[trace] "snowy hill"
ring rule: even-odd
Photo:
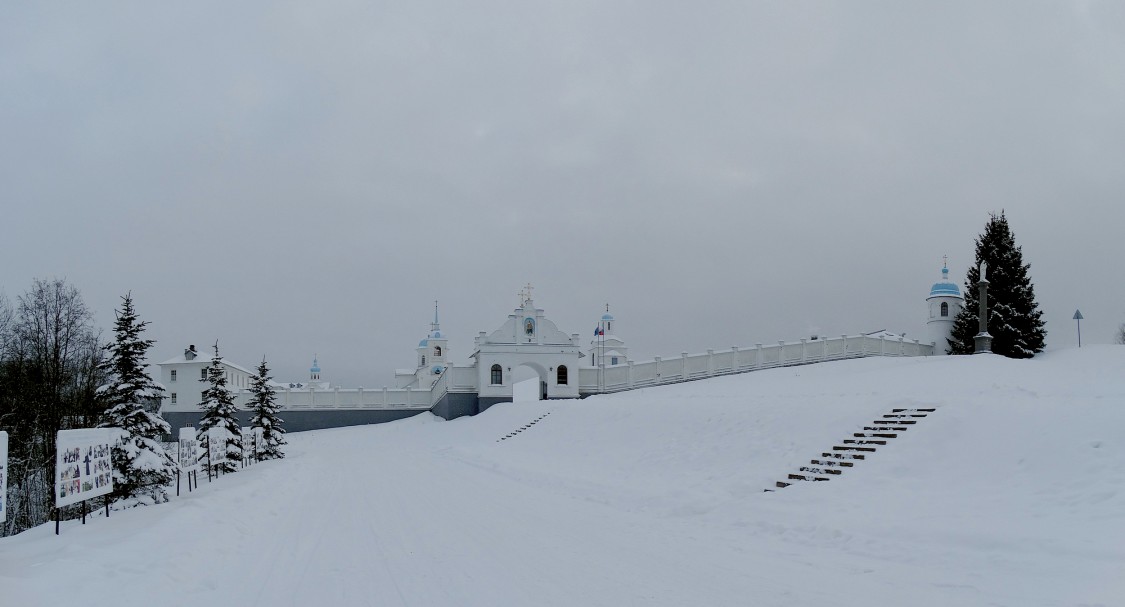
[[[48,525],[0,541],[0,583],[4,605],[56,605],[68,597],[99,605],[1016,605],[1123,605],[1125,595],[1125,348],[1108,346],[1053,352],[1023,362],[991,356],[856,360],[779,369],[581,400],[496,405],[480,416],[445,422],[430,415],[378,426],[290,434],[290,457],[231,474],[167,505],[98,517],[89,524],[66,523],[59,538]],[[801,483],[768,494],[763,491],[893,408],[935,408],[930,416],[830,482]]]

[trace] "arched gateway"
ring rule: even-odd
[[[481,332],[475,340],[472,358],[478,374],[478,396],[479,410],[483,411],[496,402],[511,401],[513,396],[514,370],[521,366],[530,367],[539,375],[541,384],[540,396],[547,399],[580,397],[577,381],[571,381],[569,370],[578,368],[581,356],[579,334],[568,335],[558,329],[555,323],[545,317],[543,309],[536,308],[528,290],[521,294],[522,303],[508,318],[504,324],[490,333]],[[501,382],[495,382],[498,374]]]
[[[579,368],[583,365],[579,334],[565,334],[534,305],[529,284],[520,294],[520,304],[500,327],[491,332],[480,332],[475,339],[469,366],[452,365],[448,341],[440,329],[436,306],[431,331],[418,345],[416,369],[396,371],[396,387],[430,392],[433,399],[433,412],[447,419],[478,413],[497,403],[512,401],[517,369],[522,367],[531,368],[539,378],[539,398],[544,399],[580,398]]]

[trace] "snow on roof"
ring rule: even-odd
[[[196,363],[200,363],[206,366],[210,365],[211,357],[201,355],[197,355],[195,359],[189,361],[182,353],[178,356],[158,364],[158,366],[177,364]],[[241,371],[250,375],[256,375],[257,371],[252,371],[236,363],[234,363],[224,358],[220,358],[221,363],[236,370]]]
[[[884,337],[888,339],[893,339],[906,338],[906,333],[898,334],[884,330],[879,330],[874,332],[864,334],[864,336],[876,338]]]

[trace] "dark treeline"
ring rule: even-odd
[[[105,384],[105,371],[99,369],[105,352],[100,333],[92,324],[92,315],[75,287],[60,279],[35,281],[27,292],[11,300],[0,294],[0,429],[9,433],[7,513],[0,535],[10,535],[48,521],[53,513],[53,486],[55,474],[55,438],[58,430],[97,426],[106,408],[98,396],[98,387]]]

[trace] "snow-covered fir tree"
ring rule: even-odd
[[[236,408],[233,402],[233,394],[227,386],[226,374],[223,369],[217,341],[211,363],[207,368],[207,376],[205,380],[209,385],[202,393],[202,401],[200,405],[204,412],[197,431],[197,436],[201,451],[200,461],[203,466],[211,465],[212,473],[225,472],[234,472],[242,458],[241,439],[241,431],[236,415]],[[210,440],[216,440],[216,447],[219,453],[226,454],[220,461],[209,461],[208,456],[211,449]]]
[[[282,420],[277,415],[280,407],[276,402],[275,392],[270,383],[271,379],[265,358],[263,358],[256,375],[251,377],[249,391],[251,395],[248,407],[252,410],[251,427],[262,429],[261,441],[257,447],[257,460],[284,458],[281,446],[286,444],[284,437],[285,431],[282,425]]]
[[[148,323],[138,320],[130,293],[122,297],[124,303],[116,313],[114,341],[106,346],[109,355],[101,365],[110,380],[100,391],[100,396],[106,405],[105,419],[100,427],[120,428],[121,434],[112,451],[114,489],[112,497],[127,505],[166,502],[168,498],[165,486],[175,479],[176,463],[158,440],[170,431],[170,427],[163,419],[145,409],[145,403],[157,402],[165,390],[154,382],[146,372],[146,354],[155,342],[140,337]]]
[[[1034,288],[1028,275],[1029,265],[1023,262],[1021,248],[1016,245],[1005,214],[991,215],[983,233],[977,238],[975,263],[967,272],[964,293],[964,307],[955,320],[949,343],[950,354],[970,354],[974,352],[974,336],[979,333],[979,295],[980,263],[987,263],[988,332],[992,337],[991,352],[1013,358],[1030,358],[1044,349],[1046,334],[1045,325],[1034,295]]]

